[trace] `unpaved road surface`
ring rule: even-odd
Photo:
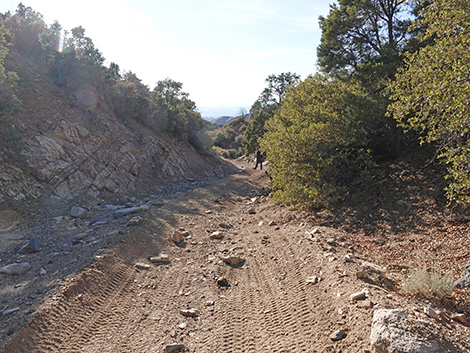
[[[404,299],[378,280],[366,282],[357,278],[356,273],[362,269],[362,261],[345,233],[315,224],[315,219],[272,203],[266,192],[268,177],[264,173],[243,162],[236,162],[243,171],[228,178],[213,181],[207,187],[176,195],[142,214],[142,223],[128,227],[128,235],[119,245],[98,256],[93,264],[80,273],[68,276],[60,288],[47,296],[30,323],[5,346],[5,352],[166,352],[171,344],[181,344],[189,352],[366,352],[370,349],[370,326],[374,309],[405,306]],[[466,334],[459,325],[452,322],[435,331],[436,335]],[[184,242],[176,245],[170,238],[175,230],[187,231]],[[369,298],[363,302],[351,302],[350,295],[365,289]],[[168,254],[169,264],[150,263],[149,257]],[[237,257],[245,261],[233,267],[220,259],[229,256]],[[345,338],[333,342],[329,335],[339,329],[345,329]],[[468,341],[449,346],[459,352],[469,348]],[[210,235],[217,231],[224,237],[211,240]],[[305,234],[316,229],[313,240]],[[136,263],[147,264],[149,268],[135,267]],[[190,314],[182,310],[197,309]],[[315,275],[314,284],[307,280]]]

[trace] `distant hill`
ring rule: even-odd
[[[237,116],[223,116],[216,118],[208,121],[211,121],[209,122],[219,125],[224,125],[229,123],[232,121],[237,119],[239,117]],[[249,118],[250,114],[246,114],[245,116],[245,120],[247,120]]]

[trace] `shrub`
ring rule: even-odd
[[[374,165],[371,154],[367,147],[368,140],[367,123],[368,116],[373,116],[371,109],[374,105],[360,87],[340,82],[331,81],[327,78],[318,75],[307,79],[288,92],[282,104],[272,119],[266,123],[267,132],[261,140],[261,149],[266,152],[270,165],[275,200],[279,202],[300,204],[309,208],[325,206],[341,199],[349,192],[359,190],[359,185],[367,179],[371,169]]]
[[[401,286],[402,290],[409,294],[421,296],[430,299],[442,300],[446,296],[451,294],[454,289],[454,282],[452,276],[449,274],[443,274],[435,268],[422,267],[411,272],[409,278],[406,279]]]

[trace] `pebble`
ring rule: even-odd
[[[14,307],[12,308],[7,309],[3,311],[2,310],[2,315],[4,316],[15,312],[20,310],[20,307]]]
[[[214,231],[216,232],[211,233],[209,237],[211,239],[220,239],[224,237],[223,233],[219,231]]]
[[[468,326],[469,324],[468,320],[466,318],[465,314],[453,314],[451,317],[452,320],[457,321],[464,325]]]
[[[437,314],[432,308],[426,307],[424,308],[424,312],[428,317],[433,318],[434,318],[438,315]]]
[[[41,268],[39,272],[40,276],[41,274],[42,276],[47,274],[47,271],[43,268]]]
[[[230,285],[228,281],[225,277],[219,277],[217,280],[217,285],[220,287],[229,287]]]
[[[179,243],[184,241],[184,237],[182,233],[180,231],[176,230],[175,230],[172,235],[171,238],[172,241],[176,243]]]
[[[166,264],[170,262],[169,257],[167,254],[161,254],[158,256],[150,257],[149,260],[150,262],[158,264]]]
[[[180,310],[180,312],[183,316],[188,317],[195,317],[199,316],[199,312],[198,310],[193,308],[194,309],[183,310],[185,309]]]
[[[353,301],[365,300],[367,297],[366,293],[363,291],[355,293],[354,293],[350,295],[350,300]]]
[[[245,260],[238,256],[227,256],[225,257],[221,256],[220,259],[224,262],[230,265],[235,266],[240,264],[244,262]]]
[[[141,262],[137,263],[136,262],[135,267],[138,269],[144,270],[148,270],[150,269],[150,265],[143,263],[139,263]]]
[[[143,218],[140,216],[135,216],[133,217],[128,221],[127,226],[135,226],[139,224],[143,221]]]
[[[312,277],[308,277],[306,281],[307,284],[316,284],[320,282],[321,280],[321,278],[316,276],[310,276]]]
[[[185,350],[185,346],[183,344],[179,344],[175,343],[176,344],[172,344],[166,345],[165,350],[168,353],[174,353],[181,352]]]
[[[334,332],[330,335],[330,339],[333,341],[337,341],[342,340],[345,336],[345,331],[342,329],[340,329]]]

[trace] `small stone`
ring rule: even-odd
[[[74,239],[75,241],[79,241],[84,239],[86,238],[88,234],[86,233],[81,233],[76,235],[75,234]]]
[[[183,330],[187,327],[187,324],[185,323],[180,323],[182,324],[178,325],[179,328]]]
[[[268,222],[268,226],[275,226],[278,224],[274,221],[272,220]]]
[[[75,207],[72,207],[69,213],[70,216],[74,218],[82,217],[86,212],[86,209],[77,206],[73,206]]]
[[[220,287],[229,287],[230,285],[228,281],[225,277],[219,277],[217,280],[217,285]]]
[[[335,240],[334,238],[330,238],[326,240],[326,243],[331,246],[337,245],[336,244]]]
[[[251,215],[256,214],[256,210],[254,208],[250,208],[248,211],[248,214],[253,214]]]
[[[451,317],[452,320],[459,322],[464,325],[468,326],[469,324],[469,323],[465,315],[466,314],[453,314]]]
[[[226,222],[222,222],[218,225],[221,227],[227,229],[233,228],[233,225],[230,223]]]
[[[41,268],[39,272],[40,275],[42,276],[47,274],[47,271],[43,268]]]
[[[141,262],[137,263],[136,262],[135,266],[137,269],[144,270],[148,270],[150,269],[150,265],[143,263],[139,263]]]
[[[316,276],[310,276],[312,277],[308,277],[306,281],[307,284],[316,284],[320,282],[320,278]]]
[[[342,329],[340,329],[334,332],[330,335],[330,339],[333,341],[337,341],[342,340],[345,336],[345,331]]]
[[[21,263],[14,263],[0,268],[0,273],[3,273],[9,275],[16,275],[24,273],[30,270],[31,266],[29,262],[23,262]]]
[[[215,304],[215,302],[211,300],[207,301],[206,301],[205,305],[209,307],[210,306],[214,306]]]
[[[258,223],[258,227],[259,225],[260,227],[264,225],[264,223],[265,222],[261,221]]]
[[[212,214],[212,211],[210,210],[206,210],[205,213],[208,214]]]
[[[185,346],[183,344],[179,344],[175,343],[176,344],[172,344],[166,345],[165,350],[168,353],[175,353],[182,352],[185,350]]]
[[[166,264],[170,262],[169,257],[167,254],[161,254],[158,256],[150,257],[149,260],[150,262],[158,264]]]
[[[4,316],[15,312],[20,310],[20,307],[14,307],[12,308],[7,309],[3,311],[2,310],[2,315]]]
[[[354,293],[350,295],[350,300],[353,301],[365,300],[367,297],[366,293],[362,291],[360,292]]]
[[[176,230],[175,229],[171,237],[171,240],[176,243],[179,243],[184,241],[184,237],[180,231]]]
[[[193,308],[194,309],[182,310],[180,312],[181,314],[186,317],[195,317],[199,316],[199,312],[198,310]]]
[[[221,256],[220,259],[224,262],[230,265],[235,266],[240,264],[244,262],[245,260],[238,256],[225,256],[227,257]]]
[[[139,206],[126,208],[119,209],[114,212],[113,215],[114,218],[118,218],[122,217],[126,215],[140,212],[145,211],[149,209],[149,206],[147,205],[141,205],[143,206]]]
[[[38,239],[33,238],[15,249],[15,252],[19,254],[28,254],[37,252],[41,250],[40,243]]]
[[[437,314],[432,308],[426,307],[424,308],[424,312],[428,317],[433,318],[434,318],[438,315]]]
[[[143,219],[141,216],[135,216],[133,217],[127,222],[127,226],[135,226],[141,223],[142,223]]]
[[[352,254],[348,253],[349,254],[346,254],[344,258],[345,260],[345,262],[353,262],[354,256]]]
[[[223,233],[219,231],[214,231],[216,232],[211,233],[209,237],[211,239],[222,239],[224,237]]]

